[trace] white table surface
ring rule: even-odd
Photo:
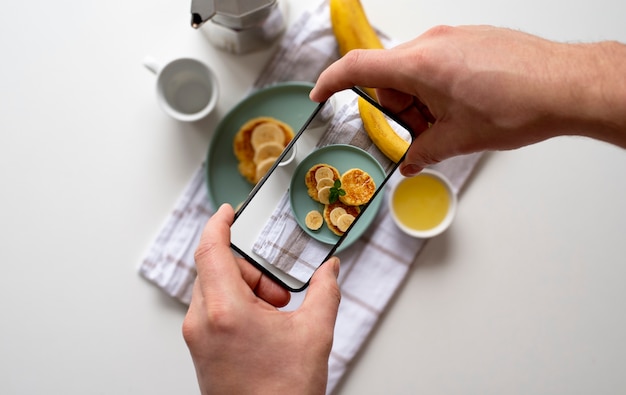
[[[12,1],[0,12],[0,180],[1,275],[0,384],[1,394],[197,394],[194,370],[179,329],[186,309],[137,275],[138,262],[195,169],[204,158],[213,126],[244,95],[269,55],[268,51],[246,56],[228,55],[212,47],[201,33],[189,27],[189,1]],[[613,394],[626,392],[626,286],[626,249],[626,152],[613,146],[581,138],[561,138],[512,152],[488,154],[461,197],[458,215],[449,232],[429,242],[337,392],[341,394],[577,394]],[[485,23],[517,28],[557,40],[580,41],[615,39],[626,42],[626,3],[613,0],[579,1],[466,1],[362,0],[373,23],[398,40],[408,40],[434,25]],[[163,60],[192,55],[210,63],[221,80],[222,94],[216,114],[189,125],[170,120],[156,105],[154,78],[140,63],[146,54]],[[312,3],[290,0],[291,22]]]

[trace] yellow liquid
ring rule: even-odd
[[[427,174],[420,174],[414,177],[406,179],[397,186],[392,202],[398,220],[405,226],[411,229],[418,230],[428,230],[433,228],[442,222],[448,211],[450,203],[450,199],[446,188],[444,184],[436,178]]]

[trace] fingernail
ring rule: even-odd
[[[335,257],[334,257],[332,262],[333,268],[332,268],[336,278],[338,278],[340,270],[340,263],[339,258]]]
[[[413,164],[409,164],[400,168],[400,170],[403,175],[407,177],[411,177],[417,175],[422,169],[421,167]]]

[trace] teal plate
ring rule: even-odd
[[[253,187],[238,171],[238,162],[233,151],[233,140],[240,127],[253,117],[268,116],[278,119],[292,127],[296,134],[318,105],[309,99],[309,93],[314,84],[306,82],[285,82],[255,91],[236,105],[220,122],[215,130],[209,146],[206,163],[206,170],[209,201],[215,209],[224,203],[228,203],[235,207],[246,199]]]
[[[349,145],[338,144],[323,147],[315,151],[305,158],[297,167],[291,180],[290,191],[290,202],[293,213],[298,224],[307,234],[321,242],[334,245],[340,239],[325,224],[316,232],[308,228],[305,223],[306,214],[312,210],[323,211],[323,204],[315,201],[308,195],[305,183],[305,176],[309,169],[315,165],[321,163],[329,164],[334,167],[342,174],[346,171],[353,168],[359,168],[370,174],[377,186],[382,184],[385,178],[384,170],[377,160],[365,151],[357,147]],[[340,251],[346,248],[359,238],[374,220],[382,202],[383,193],[379,193],[364,212],[360,215],[358,221],[349,232],[346,238],[338,249]]]

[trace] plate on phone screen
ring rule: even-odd
[[[220,121],[215,130],[209,146],[206,162],[206,172],[209,201],[216,210],[222,203],[228,203],[235,207],[245,200],[253,187],[238,171],[238,161],[233,152],[233,140],[240,127],[252,118],[264,116],[275,118],[291,126],[295,134],[301,128],[318,104],[309,100],[309,93],[314,84],[307,82],[283,82],[255,91],[241,101]]]
[[[321,163],[328,164],[336,168],[340,174],[352,168],[358,168],[370,174],[377,186],[381,184],[385,178],[385,172],[377,160],[365,151],[355,146],[339,144],[322,147],[305,158],[296,168],[290,186],[290,202],[293,213],[298,224],[309,236],[323,243],[334,244],[339,240],[339,236],[335,235],[324,223],[320,229],[315,231],[308,228],[305,223],[305,217],[309,211],[316,210],[322,213],[324,205],[313,200],[308,194],[305,182],[305,176],[311,167]],[[359,219],[337,251],[345,249],[360,237],[373,221],[382,203],[383,193],[379,193],[362,214]]]

